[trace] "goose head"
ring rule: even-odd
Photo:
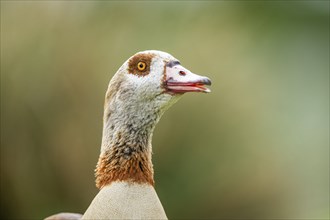
[[[137,111],[142,110],[141,114],[147,114],[152,112],[146,112],[147,109],[141,107],[144,106],[152,106],[152,111],[161,111],[166,109],[178,100],[184,93],[191,92],[202,92],[207,93],[211,91],[204,85],[211,85],[210,79],[193,73],[181,65],[179,61],[171,55],[160,51],[150,50],[137,53],[128,59],[119,69],[111,81],[106,95],[110,98],[115,94],[118,94],[117,98],[127,103],[132,107],[140,107],[134,110]],[[106,103],[110,104],[111,99],[107,99]],[[123,108],[123,103],[120,104]]]

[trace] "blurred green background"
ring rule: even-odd
[[[210,94],[187,94],[163,116],[154,133],[153,143],[156,189],[169,218],[174,219],[230,218],[253,219],[329,219],[329,1],[270,1],[169,2],[43,1],[1,1],[1,219],[39,219],[61,211],[84,212],[98,191],[94,184],[94,170],[100,150],[104,96],[109,80],[126,59],[138,51],[149,49],[156,49],[168,52],[178,58],[184,66],[196,73],[210,77],[213,83]]]

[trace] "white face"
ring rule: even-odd
[[[157,110],[164,111],[179,99],[181,95],[187,92],[209,92],[210,90],[203,86],[212,84],[207,77],[197,75],[180,65],[180,62],[175,58],[169,54],[161,51],[150,50],[137,53],[128,59],[117,72],[110,83],[108,91],[116,92],[117,105],[125,109],[134,107],[137,111],[151,112]]]
[[[145,52],[140,52],[131,57],[127,62],[126,71],[127,69],[126,75],[126,80],[129,81],[130,85],[134,87],[137,93],[142,97],[151,98],[159,95],[164,92],[164,82],[165,66],[166,62],[176,59],[169,54],[163,52],[157,51],[143,51]],[[135,67],[129,67],[131,59],[137,59],[130,64],[137,66],[141,62],[146,63],[146,69],[141,71],[136,71],[132,73],[131,69]]]
[[[180,62],[170,54],[159,51],[151,50],[149,51],[139,52],[133,56],[124,64],[127,71],[126,76],[131,85],[142,95],[146,97],[155,96],[162,94],[179,95],[188,92],[210,92],[210,90],[203,85],[210,85],[211,81],[206,77],[197,75],[180,65]],[[141,62],[146,64],[145,69],[140,71],[139,72],[138,66]]]

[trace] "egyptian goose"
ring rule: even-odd
[[[150,50],[137,53],[128,59],[119,69],[110,81],[105,99],[103,122],[103,133],[101,151],[96,169],[96,185],[100,190],[82,217],[82,219],[167,219],[165,212],[154,188],[151,140],[154,128],[164,112],[186,92],[202,92],[206,93],[211,91],[204,85],[212,85],[209,78],[197,75],[184,68],[177,59],[167,53],[154,50]],[[75,214],[61,213],[47,218],[50,219],[78,219],[82,216]]]

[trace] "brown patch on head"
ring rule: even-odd
[[[129,60],[128,65],[128,73],[133,74],[139,76],[144,76],[149,74],[150,73],[150,69],[152,58],[156,55],[148,53],[146,54],[138,54],[134,56]]]
[[[124,146],[120,147],[115,147],[108,151],[104,154],[100,156],[98,162],[96,170],[96,186],[101,189],[102,187],[111,183],[115,181],[125,181],[139,183],[146,183],[154,186],[153,171],[153,167],[151,161],[151,155],[149,152],[145,152],[141,151],[137,148],[132,148]]]

